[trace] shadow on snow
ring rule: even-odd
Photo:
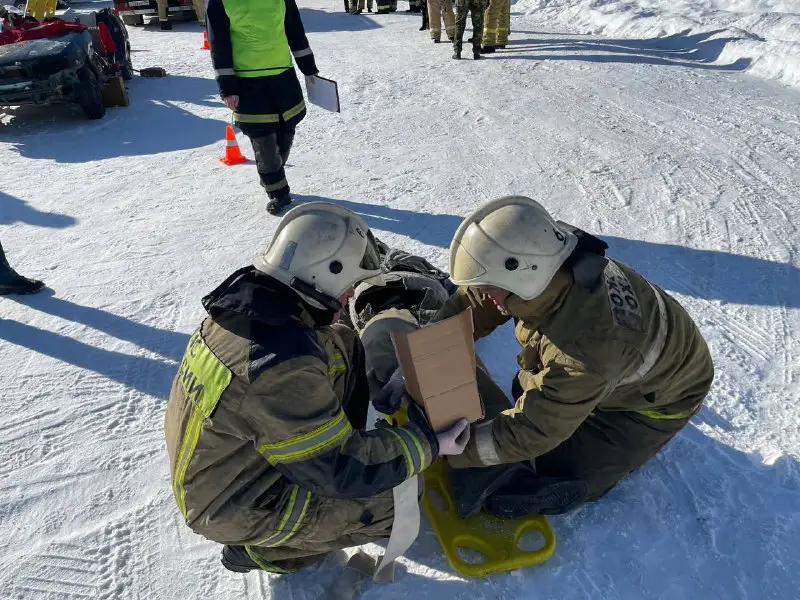
[[[137,78],[130,82],[131,105],[125,108],[111,109],[103,120],[87,122],[78,109],[71,107],[22,107],[10,113],[15,116],[10,123],[0,126],[18,153],[25,158],[53,160],[60,163],[82,163],[118,157],[152,155],[207,146],[224,138],[224,121],[200,117],[185,109],[181,104],[193,104],[210,107],[222,107],[214,80],[197,77],[171,75],[165,78]]]
[[[59,213],[50,213],[37,210],[25,201],[16,197],[0,192],[0,225],[10,225],[16,223],[23,223],[34,226],[50,228],[66,228],[76,224],[77,220],[70,216]]]
[[[723,65],[715,64],[728,42],[746,39],[742,37],[711,37],[726,30],[718,30],[693,34],[687,29],[677,34],[649,39],[620,39],[586,38],[575,36],[556,38],[551,37],[511,40],[506,50],[495,55],[494,59],[515,59],[580,61],[604,63],[627,63],[685,67],[726,71],[744,71],[751,65],[752,59],[741,58],[732,63]],[[521,52],[536,52],[522,55]]]

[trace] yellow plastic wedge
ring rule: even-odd
[[[25,15],[33,17],[40,21],[46,18],[55,16],[57,5],[57,0],[29,0],[26,4]]]
[[[545,516],[531,516],[514,519],[501,519],[483,511],[465,520],[460,518],[454,504],[444,459],[439,459],[424,472],[425,490],[422,505],[449,562],[455,571],[464,576],[481,577],[489,574],[508,571],[545,562],[553,555],[556,545],[555,534]],[[523,550],[519,545],[525,535],[533,532],[539,532],[543,540],[543,546],[532,550]],[[480,562],[465,561],[458,549],[479,552],[484,560]],[[407,422],[406,410],[402,409],[392,417],[400,424]]]

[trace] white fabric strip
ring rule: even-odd
[[[502,462],[498,454],[493,435],[492,429],[493,421],[488,421],[476,426],[474,433],[477,453],[481,463],[488,466],[501,464]]]
[[[416,539],[419,533],[421,517],[420,516],[418,475],[405,481],[393,489],[394,511],[394,518],[390,536],[386,551],[376,569],[373,580],[378,581],[381,571],[403,555],[410,547]]]

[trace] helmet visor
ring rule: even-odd
[[[368,230],[366,234],[367,242],[364,254],[359,265],[360,268],[367,271],[381,271],[381,261],[377,243],[371,230]]]

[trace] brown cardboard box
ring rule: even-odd
[[[409,333],[392,333],[398,359],[403,371],[408,392],[417,403],[423,406],[431,426],[436,431],[447,429],[462,417],[472,422],[482,419],[484,413],[477,387],[476,372],[476,357],[473,338],[472,312],[470,308],[461,314]]]

